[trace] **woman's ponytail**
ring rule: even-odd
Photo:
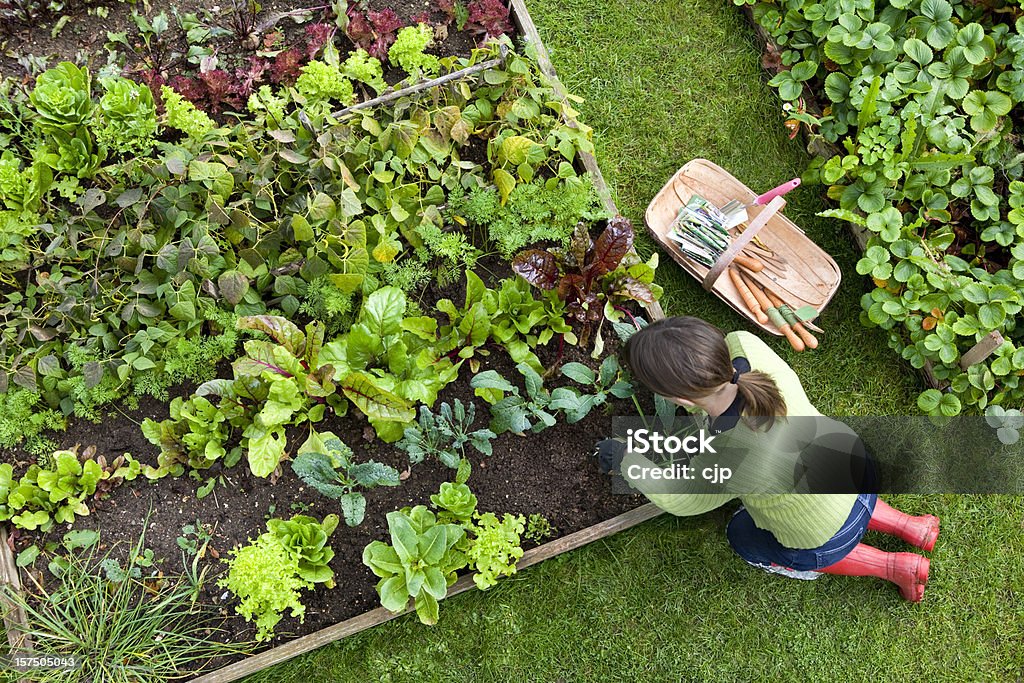
[[[753,428],[763,426],[767,429],[771,428],[776,416],[786,415],[786,404],[776,383],[768,374],[758,371],[750,371],[739,374],[736,382],[738,391],[744,400],[744,416],[751,419],[747,423]]]

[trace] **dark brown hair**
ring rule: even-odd
[[[660,320],[635,333],[628,341],[623,352],[624,359],[633,376],[651,391],[662,396],[692,400],[710,395],[732,380],[734,371],[724,332],[697,317],[679,316]],[[745,402],[744,416],[768,419],[755,421],[770,428],[774,417],[786,415],[786,405],[777,385],[769,375],[759,371],[750,371],[739,375],[737,382],[738,390]]]

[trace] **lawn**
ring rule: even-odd
[[[1021,498],[949,496],[897,497],[893,502],[910,512],[933,512],[944,520],[924,603],[913,606],[900,600],[894,587],[878,580],[826,576],[814,582],[795,582],[749,570],[729,549],[722,532],[729,508],[694,519],[662,518],[528,570],[486,593],[472,592],[444,601],[440,625],[429,629],[407,616],[247,679],[254,681],[712,681],[868,680],[881,677],[920,680],[1015,681],[1024,676],[1024,502]],[[674,170],[693,157],[706,157],[728,169],[751,187],[762,191],[800,173],[809,160],[799,143],[787,140],[774,93],[765,85],[752,32],[737,9],[723,0],[687,2],[660,0],[534,0],[528,4],[565,86],[587,100],[580,108],[595,132],[597,156],[622,211],[639,225],[647,202]],[[843,224],[813,216],[823,207],[818,188],[804,187],[789,195],[787,213],[836,259],[848,278],[819,323],[827,330],[817,351],[793,355],[783,341],[771,342],[802,376],[809,394],[823,412],[835,414],[915,414],[920,378],[887,347],[884,333],[859,326],[859,300],[865,284],[853,269],[857,256]],[[667,260],[659,273],[668,313],[699,315],[727,329],[743,327],[743,321]],[[872,535],[867,539],[889,550],[901,549],[897,542]]]

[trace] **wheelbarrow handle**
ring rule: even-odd
[[[797,187],[801,184],[801,179],[797,177],[780,185],[777,187],[757,197],[753,204],[758,206],[766,204],[776,197],[784,195]]]

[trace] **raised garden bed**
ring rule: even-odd
[[[197,564],[222,573],[229,550],[264,533],[266,520],[300,513],[319,519],[340,512],[339,505],[296,477],[286,459],[271,478],[256,476],[245,463],[254,448],[239,442],[240,430],[223,443],[227,449],[240,449],[241,463],[198,469],[195,476],[162,476],[150,484],[141,476],[87,502],[92,514],[73,520],[76,532],[100,531],[100,542],[122,566],[129,562],[128,550],[145,530],[144,547],[152,552],[152,572],[179,573],[182,549],[197,538],[183,533],[185,525],[206,528],[210,538]],[[649,406],[649,398],[637,397],[639,403],[613,398],[581,420],[568,424],[558,409],[559,423],[541,437],[501,433],[493,442],[491,456],[465,449],[473,471],[468,483],[477,497],[479,510],[543,517],[554,530],[551,542],[524,541],[523,567],[658,514],[638,497],[614,496],[591,455],[594,442],[609,431],[609,414]],[[274,643],[286,643],[201,679],[226,682],[389,618],[394,614],[377,607],[376,579],[362,562],[363,548],[372,540],[389,540],[385,514],[402,506],[426,505],[441,483],[452,479],[456,471],[432,458],[410,467],[408,454],[380,438],[381,423],[367,422],[353,404],[345,417],[330,411],[316,425],[316,432],[333,432],[352,448],[358,461],[371,459],[402,473],[400,487],[365,489],[366,517],[358,527],[339,526],[330,540],[335,554],[330,563],[337,585],[329,590],[321,585],[303,595],[305,622],[287,617],[277,625]],[[95,408],[101,422],[72,417],[65,432],[41,435],[60,447],[96,447],[88,455],[110,461],[126,451],[156,475],[159,451],[138,426],[143,420],[166,420],[169,400],[192,397],[196,383],[175,384],[162,398],[141,397],[136,406],[121,402]],[[5,583],[18,590],[12,555],[17,553],[25,566],[20,584],[58,585],[45,562],[60,553],[59,544],[67,526],[58,523],[46,533],[16,528],[2,548]],[[467,361],[457,380],[440,389],[437,402],[477,404],[476,429],[486,425],[491,411],[470,384],[472,376],[494,369],[517,384],[516,363],[495,339],[472,343],[472,373]],[[593,356],[614,357],[619,345],[609,323],[603,323],[603,338],[595,335],[578,346],[558,340],[534,347],[539,365],[555,371],[545,382],[548,389],[577,386],[556,371],[568,362],[598,368],[590,352],[597,338],[604,345]],[[442,325],[451,321],[434,307],[447,297],[460,307],[467,288],[461,272],[445,284],[432,283],[415,290],[416,308]],[[568,103],[522,2],[514,1],[510,13],[518,33],[550,80],[552,99]],[[233,612],[236,601],[208,578],[200,597],[218,607],[234,640],[243,641],[255,635],[255,627]],[[298,261],[275,261],[263,276],[250,276],[249,290],[273,291],[272,314],[292,293],[274,283],[302,270]],[[605,208],[615,211],[591,153],[577,141],[570,157],[576,169],[587,172]],[[498,86],[508,77],[498,65],[438,87],[452,89]],[[505,259],[486,255],[475,267],[489,288],[515,276]],[[5,449],[0,456],[19,475],[40,456],[21,447]],[[463,156],[480,167],[493,161],[485,150],[489,136],[468,140]],[[390,98],[404,111],[420,98],[431,99],[438,90],[420,85]],[[285,456],[294,458],[312,423],[288,425]],[[15,637],[24,616],[12,610],[5,617],[13,648],[31,647]],[[464,49],[454,29],[436,53],[463,54]],[[270,136],[283,145],[296,144],[296,133],[280,127]],[[230,280],[216,279],[214,300],[231,299]],[[9,373],[7,388],[26,387],[26,371]],[[58,357],[56,366],[65,378],[83,370]],[[448,590],[448,595],[469,588],[473,581],[467,574]],[[302,164],[300,151],[277,151],[290,164]],[[230,356],[219,363],[217,377],[231,377]],[[585,139],[568,108],[563,119]],[[208,90],[195,96],[198,103],[212,103],[212,91]],[[55,390],[42,373],[33,387]],[[106,189],[112,198],[127,194],[123,185]],[[661,317],[657,303],[648,303],[647,317]],[[393,68],[383,74],[394,85],[402,78]],[[301,125],[325,126],[322,113]],[[437,361],[459,358],[459,344]],[[32,545],[44,549],[35,560],[24,551]],[[355,99],[370,100],[374,93],[364,86]],[[590,223],[594,238],[605,228],[603,221]],[[218,116],[221,123],[229,122],[230,102]],[[149,363],[139,363],[133,370],[147,372]],[[227,664],[237,656],[222,658],[216,665]],[[414,13],[399,9],[402,19]]]
[[[806,176],[827,186],[829,197],[840,206],[825,213],[848,222],[857,245],[865,253],[857,272],[871,276],[876,289],[862,301],[866,323],[890,330],[890,346],[923,374],[929,387],[918,399],[919,408],[930,414],[952,416],[964,409],[1015,412],[1020,403],[1018,376],[1024,360],[1013,334],[1020,300],[1017,194],[1021,191],[1018,137],[1012,132],[1019,120],[1020,62],[1014,36],[1020,29],[1020,12],[945,0],[904,13],[898,3],[842,11],[834,16],[814,16],[819,6],[738,1],[764,48],[763,63],[783,99],[786,124],[793,136],[807,134],[809,151],[818,158]],[[858,73],[860,63],[889,55],[870,78]],[[960,144],[961,133],[976,137],[977,145]],[[924,28],[932,15],[943,18],[937,28]],[[944,70],[951,65],[959,69],[955,79]],[[852,38],[869,36],[866,48]]]

